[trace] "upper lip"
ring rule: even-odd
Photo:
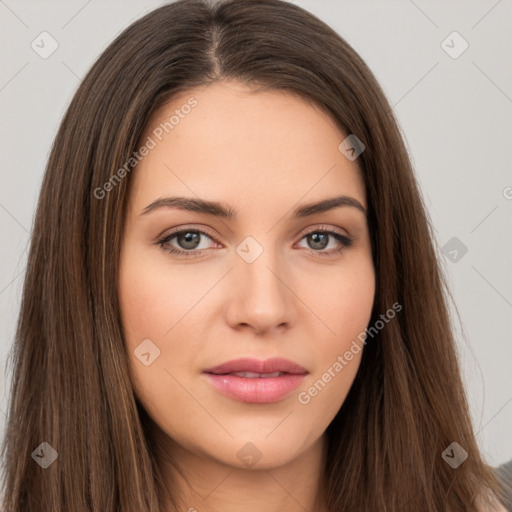
[[[298,364],[283,358],[275,357],[263,361],[251,358],[244,358],[228,361],[219,365],[203,370],[205,373],[218,374],[226,374],[234,372],[248,372],[264,374],[271,373],[278,371],[291,374],[308,374],[307,370]]]

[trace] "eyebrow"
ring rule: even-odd
[[[144,215],[161,208],[172,207],[188,211],[196,212],[227,219],[234,219],[238,213],[236,209],[218,202],[194,198],[180,197],[166,197],[157,199],[144,208],[141,215]],[[340,207],[352,207],[358,209],[365,215],[367,214],[366,208],[355,198],[343,195],[337,197],[329,198],[318,202],[302,205],[292,211],[292,219],[299,219],[328,211]]]

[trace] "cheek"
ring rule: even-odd
[[[168,349],[162,344],[163,334],[170,330],[175,322],[174,318],[178,312],[179,300],[176,294],[169,293],[169,286],[161,271],[157,266],[148,264],[143,258],[133,256],[137,251],[133,251],[123,259],[120,270],[119,293],[122,325],[124,333],[124,340],[130,361],[134,387],[138,395],[145,395],[149,392],[154,399],[159,400],[159,390],[163,389],[163,383],[168,377],[164,372],[167,367]]]
[[[171,408],[177,397],[171,392],[181,387],[177,384],[186,380],[198,365],[197,358],[203,351],[205,338],[204,325],[210,325],[206,317],[209,308],[199,301],[214,283],[215,277],[206,275],[204,271],[184,271],[182,267],[170,265],[166,258],[155,258],[154,255],[141,256],[141,250],[127,250],[126,257],[121,259],[119,290],[121,317],[124,333],[124,339],[130,362],[134,389],[143,403],[149,407],[153,404],[164,404]]]
[[[149,265],[140,260],[125,261],[121,268],[119,291],[122,323],[124,331],[124,338],[130,364],[130,372],[134,392],[151,417],[161,425],[167,425],[169,418],[173,418],[170,434],[175,434],[183,420],[180,415],[173,415],[171,411],[180,409],[184,400],[178,383],[183,381],[179,367],[190,367],[194,352],[189,344],[183,342],[187,337],[185,331],[187,324],[186,317],[179,321],[186,313],[187,306],[186,293],[187,288],[183,287],[184,293],[170,292],[170,284],[180,290],[179,276],[173,276],[173,280],[169,279],[164,270],[156,265]]]
[[[364,346],[362,335],[365,331],[371,318],[375,292],[375,274],[373,264],[369,258],[361,258],[356,264],[348,265],[337,273],[332,275],[326,286],[321,290],[317,288],[314,294],[310,294],[309,301],[311,308],[319,312],[319,316],[324,324],[323,328],[324,336],[316,336],[315,353],[317,365],[308,385],[315,387],[305,389],[307,396],[304,401],[317,396],[316,402],[321,402],[332,412],[340,407],[353,382],[359,366]]]
[[[162,339],[169,336],[174,325],[183,317],[193,304],[198,292],[194,287],[186,273],[174,272],[163,262],[148,258],[133,258],[129,255],[121,265],[120,284],[119,288],[122,322],[125,330],[126,342],[131,346],[139,343],[146,338]]]
[[[344,350],[345,346],[350,345],[351,341],[366,329],[371,316],[375,293],[375,274],[373,264],[369,257],[360,257],[344,266],[340,266],[339,271],[330,273],[329,277],[316,282],[317,286],[313,286],[313,281],[308,286],[309,291],[307,301],[311,308],[325,324],[324,329],[325,335],[319,338],[322,345],[322,354],[330,354],[334,351]],[[323,286],[318,286],[320,281]]]

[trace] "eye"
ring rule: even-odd
[[[301,239],[306,241],[313,254],[321,256],[332,256],[340,253],[351,246],[353,242],[353,239],[343,234],[336,231],[321,228],[317,228],[310,231]],[[330,250],[326,251],[326,249],[331,243],[335,246]]]
[[[196,257],[202,254],[203,251],[209,247],[200,247],[203,237],[209,240],[214,240],[211,236],[202,230],[194,229],[183,229],[171,233],[158,240],[157,243],[163,249],[172,254],[190,256]],[[176,238],[177,247],[170,242]]]

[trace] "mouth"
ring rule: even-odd
[[[234,372],[223,374],[216,374],[212,373],[215,375],[231,375],[246,378],[272,378],[279,377],[283,375],[287,375],[287,373],[286,372],[276,371],[277,372],[269,373],[265,373],[243,372]]]
[[[308,373],[303,367],[291,361],[280,358],[274,358],[263,361],[248,358],[230,361],[209,369],[202,371],[216,390],[225,396],[242,402],[259,404],[276,402],[284,398],[300,385]]]

